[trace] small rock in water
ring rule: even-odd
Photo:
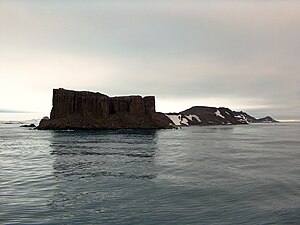
[[[36,127],[35,124],[28,124],[30,125],[26,124],[28,125],[22,125],[19,127],[31,127],[35,128]]]

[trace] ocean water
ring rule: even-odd
[[[20,128],[18,124],[0,124],[0,224],[159,224],[300,224],[300,124],[280,123],[282,124],[264,124],[228,126],[191,127],[175,130],[128,130],[106,131],[40,131]]]

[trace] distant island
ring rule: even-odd
[[[40,122],[36,129],[45,130],[87,129],[168,129],[180,126],[199,125],[229,125],[246,124],[254,122],[278,122],[270,117],[259,119],[250,116],[244,112],[235,112],[227,108],[221,108],[201,106],[196,106],[178,113],[160,113],[155,110],[155,96],[132,96],[112,97],[96,92],[67,90],[60,88],[53,90],[53,94],[52,109],[50,114],[50,118],[45,117]]]
[[[195,106],[178,113],[167,113],[166,115],[172,120],[173,124],[179,126],[202,125],[202,126],[209,125],[235,125],[239,124],[260,123],[270,123],[279,122],[268,116],[258,119],[242,111],[239,112],[233,111],[228,108],[221,107],[219,108],[215,107],[201,106]]]

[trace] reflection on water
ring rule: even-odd
[[[54,156],[54,162],[53,167],[55,171],[54,173],[63,177],[68,176],[88,177],[89,176],[108,176],[130,178],[151,178],[155,177],[154,159],[156,151],[156,130],[151,131],[143,130],[138,131],[130,130],[124,130],[122,131],[113,131],[91,132],[87,131],[75,132],[54,132],[52,137],[50,146],[52,150],[50,154]]]
[[[157,176],[157,172],[154,161],[157,149],[157,130],[120,130],[118,131],[99,131],[53,132],[51,140],[51,154],[54,160],[53,164],[54,174],[58,183],[58,187],[55,194],[52,197],[51,207],[57,216],[57,222],[71,221],[95,223],[95,225],[101,216],[101,220],[105,221],[105,218],[115,224],[124,223],[128,216],[128,222],[138,215],[147,214],[153,209],[151,198],[146,201],[147,192],[155,185],[151,180]],[[141,195],[144,196],[142,200],[136,197]],[[125,216],[125,220],[120,217]]]

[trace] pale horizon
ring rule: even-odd
[[[297,60],[300,56],[299,42],[300,30],[300,2],[290,0],[284,1],[255,1],[246,0],[241,2],[226,0],[208,1],[172,1],[168,0],[150,2],[133,0],[95,1],[68,1],[0,0],[0,120],[13,120],[36,119],[28,117],[33,113],[42,117],[49,116],[52,102],[52,89],[60,87],[73,90],[83,90],[103,93],[110,96],[131,95],[154,95],[156,99],[156,110],[162,112],[178,112],[194,106],[227,107],[235,111],[244,111],[255,117],[271,116],[277,120],[287,121],[300,120],[300,107],[299,103],[300,93],[300,65]]]

